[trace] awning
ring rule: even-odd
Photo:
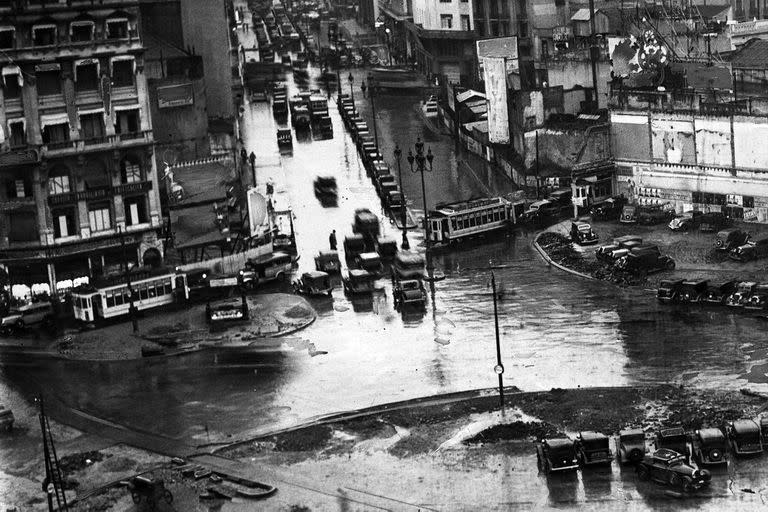
[[[76,60],[74,63],[74,78],[77,82],[78,71],[78,67],[82,66],[93,65],[97,66],[96,67],[97,78],[100,70],[100,63],[98,59],[90,58],[92,59],[86,59]]]
[[[133,73],[136,74],[136,66],[135,57],[131,55],[122,55],[120,56],[115,56],[110,59],[110,75],[114,74],[113,73],[113,67],[115,62],[122,61],[132,61],[133,65]]]
[[[33,25],[33,31],[43,29],[57,29],[57,25],[55,24],[40,24],[38,25]]]
[[[35,71],[38,72],[56,71],[60,71],[61,67],[59,63],[43,63],[35,65]]]
[[[20,87],[23,86],[23,75],[19,67],[19,66],[14,65],[12,66],[6,66],[2,68],[3,81],[6,83],[5,77],[11,75],[18,75],[18,83]]]
[[[108,23],[121,22],[128,22],[128,18],[126,17],[114,17],[110,18],[107,18],[106,22]]]
[[[72,36],[74,27],[81,26],[88,26],[95,27],[95,22],[90,20],[80,20],[78,21],[74,21],[70,23],[70,36]]]
[[[112,110],[115,111],[137,110],[140,109],[140,106],[137,102],[137,104],[123,105],[113,105]]]
[[[104,112],[104,108],[102,107],[98,107],[100,108],[84,109],[79,109],[78,112],[78,116],[93,114],[101,113],[102,115]]]
[[[15,27],[10,25],[0,25],[0,32],[15,31]]]
[[[26,121],[25,117],[20,117],[16,118],[8,118],[7,120],[8,130],[9,134],[11,132],[11,128],[10,128],[12,124],[21,123],[25,132],[26,132]]]
[[[42,129],[49,125],[69,124],[69,117],[67,113],[63,113],[42,115],[40,117],[40,125]]]

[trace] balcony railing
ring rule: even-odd
[[[108,199],[118,195],[122,195],[149,192],[153,187],[152,182],[148,180],[144,181],[121,184],[114,186],[107,186],[92,188],[88,190],[51,195],[48,196],[48,201],[50,205],[55,206],[75,203],[79,201],[88,201],[104,199]]]
[[[108,141],[108,137],[106,136],[99,136],[97,137],[93,137],[86,139],[83,140],[84,145],[87,146],[102,144],[106,143]]]
[[[79,139],[64,141],[50,142],[41,146],[42,152],[45,154],[56,152],[62,153],[72,151],[77,152],[99,150],[106,148],[117,147],[121,145],[134,145],[148,143],[152,141],[152,130],[133,132],[103,136],[86,139]]]

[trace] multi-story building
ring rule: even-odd
[[[57,295],[84,280],[120,267],[124,260],[140,264],[160,264],[163,251],[156,232],[162,227],[157,174],[153,156],[153,137],[143,59],[144,49],[139,29],[139,0],[73,0],[54,2],[35,0],[0,0],[0,16],[7,21],[0,28],[2,80],[0,91],[0,124],[3,134],[0,152],[0,255],[0,264],[7,269],[15,295],[29,294],[32,289]]]

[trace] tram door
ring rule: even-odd
[[[441,242],[444,238],[446,234],[447,230],[447,219],[435,219],[431,221],[431,235],[432,241],[437,242]]]

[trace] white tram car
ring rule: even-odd
[[[459,241],[466,238],[483,234],[496,230],[506,228],[517,223],[517,220],[524,210],[524,205],[522,201],[514,203],[502,197],[493,197],[438,205],[437,209],[429,212],[430,232],[432,242],[436,244],[447,244]]]

